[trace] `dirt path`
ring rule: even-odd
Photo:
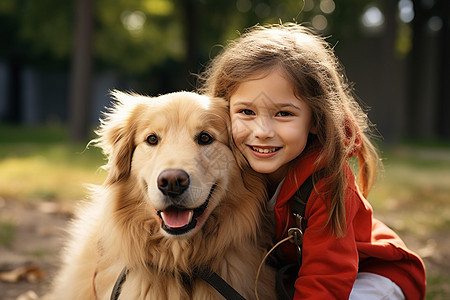
[[[61,206],[53,203],[41,202],[34,204],[26,204],[0,199],[0,220],[7,221],[14,225],[15,229],[15,238],[12,244],[7,247],[0,245],[0,272],[12,270],[20,271],[18,268],[28,267],[33,272],[29,272],[28,275],[38,277],[30,281],[22,278],[16,282],[9,283],[0,280],[0,299],[5,300],[14,300],[18,299],[22,300],[35,299],[44,295],[48,292],[50,281],[55,271],[58,267],[59,255],[62,246],[62,242],[64,234],[64,229],[67,225],[70,215],[63,210]]]

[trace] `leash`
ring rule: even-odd
[[[245,298],[241,295],[221,277],[215,272],[214,272],[209,268],[204,268],[200,269],[196,269],[192,275],[197,276],[206,282],[228,300],[245,300]],[[122,286],[126,280],[127,275],[129,271],[126,266],[124,268],[118,277],[114,285],[111,295],[110,300],[118,300],[120,295]]]
[[[269,250],[264,257],[261,262],[258,268],[257,275],[256,275],[254,292],[257,300],[259,300],[259,297],[257,289],[258,285],[259,277],[261,269],[269,255],[280,245],[285,242],[291,239],[291,236],[288,236],[280,241]]]

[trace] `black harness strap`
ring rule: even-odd
[[[302,237],[297,237],[301,243],[297,247],[301,246],[303,239],[303,233],[307,226],[307,221],[305,218],[306,205],[314,186],[313,180],[315,175],[317,179],[321,179],[324,175],[324,171],[322,169],[316,173],[311,174],[288,201],[292,202],[292,212],[296,220],[299,219],[301,224],[297,224],[299,230]],[[298,271],[301,265],[301,249],[298,254],[298,264],[286,264],[278,270],[276,277],[276,286],[277,296],[279,300],[289,299],[289,300],[293,298],[294,288],[294,282],[298,275]]]
[[[303,218],[305,218],[305,211],[307,202],[314,187],[314,183],[313,180],[315,176],[318,180],[324,177],[324,170],[322,169],[315,173],[311,174],[304,182],[295,193],[288,201],[292,202],[292,212],[299,215]]]
[[[124,267],[124,268],[117,279],[113,288],[111,295],[110,300],[116,300],[118,299],[121,292],[121,288],[126,279],[128,272],[128,271],[127,267]]]
[[[241,295],[222,278],[218,274],[214,272],[209,268],[205,268],[194,272],[194,276],[197,276],[202,279],[210,285],[215,289],[223,296],[228,300],[245,300],[245,298]],[[110,300],[118,300],[119,296],[121,292],[121,288],[126,279],[129,270],[125,267],[120,274],[116,281],[111,294]]]
[[[196,272],[198,276],[218,291],[224,297],[229,300],[245,300],[245,298],[241,295],[222,278],[216,273],[211,270],[212,269],[206,268],[208,269],[203,269]]]
[[[301,216],[304,218],[305,216],[305,211],[307,202],[310,194],[311,194],[313,187],[313,182],[312,175],[310,175],[305,181],[302,185],[290,199],[289,201],[292,201],[292,212]]]

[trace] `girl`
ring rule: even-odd
[[[294,299],[387,299],[425,299],[425,272],[422,260],[405,246],[401,239],[385,225],[372,217],[372,209],[366,198],[372,184],[378,159],[377,154],[367,135],[369,121],[352,94],[351,88],[338,61],[329,45],[305,27],[296,24],[265,26],[256,26],[231,43],[211,63],[204,75],[203,92],[212,96],[223,97],[229,101],[234,144],[241,152],[241,164],[247,163],[256,171],[262,173],[267,181],[267,190],[271,200],[267,205],[273,210],[276,228],[276,242],[286,237],[288,228],[296,227],[289,199],[309,176],[313,174],[314,188],[306,205],[305,216],[308,223],[303,237],[302,262],[295,285]],[[291,243],[282,243],[281,250],[285,257],[295,262],[297,253],[295,245]],[[357,185],[347,160],[356,155],[359,161],[359,179]]]

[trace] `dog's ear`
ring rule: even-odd
[[[98,138],[92,141],[97,146],[103,149],[103,153],[108,157],[108,162],[105,168],[109,172],[105,183],[110,184],[119,181],[128,177],[130,173],[132,156],[135,148],[135,136],[137,124],[137,115],[139,111],[138,107],[141,102],[142,96],[124,93],[114,90],[111,94],[115,102],[112,108],[106,113],[100,123],[99,129],[96,131]]]

